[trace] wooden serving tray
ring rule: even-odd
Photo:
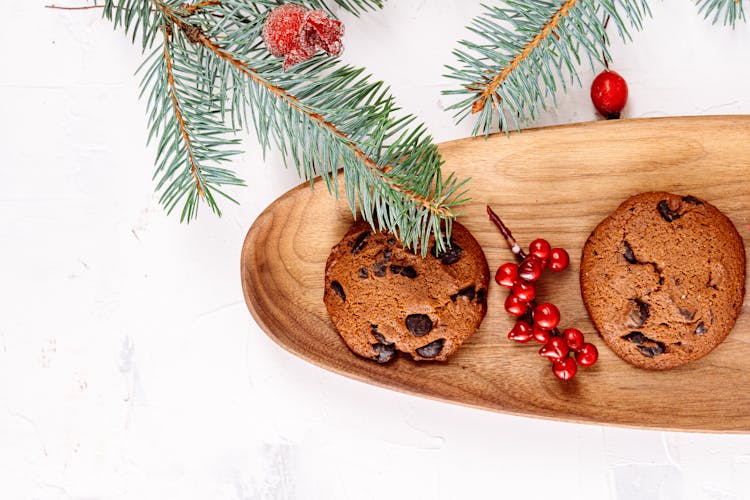
[[[277,344],[309,362],[355,379],[412,394],[475,407],[519,415],[579,422],[677,430],[750,433],[750,313],[746,298],[741,315],[729,338],[707,356],[684,367],[664,372],[640,370],[623,362],[607,348],[595,332],[581,300],[578,272],[581,247],[596,224],[630,195],[651,189],[691,194],[713,203],[733,220],[748,247],[750,237],[750,116],[726,116],[623,120],[528,130],[522,133],[447,142],[439,146],[446,162],[444,169],[472,179],[469,184],[472,201],[463,207],[460,221],[471,230],[484,249],[492,271],[513,257],[500,235],[484,214],[489,203],[523,245],[540,236],[568,250],[573,261],[567,271],[543,278],[538,296],[559,306],[562,313],[561,327],[578,326],[600,350],[599,362],[592,368],[580,368],[575,380],[563,383],[554,378],[548,361],[537,355],[538,343],[513,343],[505,337],[514,322],[502,307],[507,291],[492,283],[488,295],[489,311],[481,327],[447,363],[418,363],[402,356],[386,366],[352,355],[332,327],[323,303],[324,267],[331,247],[340,240],[353,219],[344,201],[334,201],[319,181],[313,191],[306,183],[281,196],[262,213],[249,230],[241,254],[241,276],[246,303],[257,322]]]

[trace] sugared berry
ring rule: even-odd
[[[522,343],[528,342],[531,338],[531,327],[528,322],[522,320],[518,320],[512,329],[508,334],[508,339]]]
[[[551,247],[548,241],[539,237],[538,239],[533,240],[529,246],[529,254],[534,255],[540,259],[545,265],[550,255]]]
[[[542,347],[539,351],[539,355],[554,360],[560,359],[568,355],[569,350],[564,340],[560,337],[551,337]]]
[[[583,347],[584,343],[584,337],[581,331],[577,329],[573,328],[569,328],[564,330],[563,337],[566,343],[570,350],[574,351],[578,351]]]
[[[584,343],[580,350],[576,354],[576,360],[583,366],[590,366],[596,363],[598,356],[598,351],[595,345],[588,343]]]
[[[521,279],[532,282],[537,280],[541,277],[544,266],[541,260],[534,255],[527,255],[518,268],[518,275]]]
[[[552,365],[552,370],[554,374],[558,379],[566,381],[572,379],[576,375],[577,371],[577,367],[576,363],[574,359],[570,357],[566,357],[562,359],[555,360]]]
[[[515,295],[511,294],[506,298],[504,305],[507,312],[512,315],[517,317],[521,316],[527,312],[528,306],[525,302],[520,301]]]
[[[538,343],[543,344],[547,343],[550,338],[550,331],[542,328],[535,322],[532,327],[532,336]]]
[[[500,266],[497,270],[495,277],[496,282],[500,285],[507,288],[512,288],[518,280],[518,266],[514,264],[510,263],[505,263]]]
[[[548,263],[548,268],[553,271],[561,271],[567,268],[570,259],[567,251],[561,248],[553,248],[550,253],[550,257]]]
[[[535,285],[531,282],[525,281],[519,281],[513,286],[512,290],[512,294],[516,296],[520,301],[528,303],[534,299],[536,295],[536,289]]]
[[[560,319],[560,313],[558,308],[554,305],[550,303],[542,303],[534,308],[533,315],[534,323],[539,325],[542,329],[551,330],[558,326]]]

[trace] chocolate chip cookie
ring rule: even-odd
[[[403,248],[401,242],[388,233],[375,231],[364,221],[354,223],[340,242],[333,248],[326,265],[324,301],[334,326],[350,349],[358,355],[383,363],[390,361],[398,351],[410,354],[415,360],[447,360],[479,326],[487,310],[486,300],[489,278],[488,265],[482,249],[467,229],[457,222],[453,223],[450,247],[438,253],[432,238],[426,258]]]
[[[705,201],[691,195],[683,196],[662,192],[649,192],[636,195],[625,201],[592,232],[583,249],[580,279],[583,299],[590,316],[606,344],[621,358],[638,367],[653,369],[668,369],[683,365],[707,354],[726,338],[735,323],[743,304],[745,285],[745,254],[743,242],[732,222],[715,207]]]

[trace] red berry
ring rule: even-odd
[[[313,57],[319,48],[331,55],[338,55],[342,49],[341,37],[344,31],[343,25],[340,21],[328,18],[325,12],[321,10],[308,11],[305,7],[294,4],[283,4],[270,11],[266,18],[262,32],[262,37],[268,50],[274,57],[285,57],[283,65],[284,70]]]
[[[526,321],[522,320],[518,320],[508,335],[508,339],[523,343],[528,342],[531,338],[531,327]]]
[[[527,312],[528,305],[520,300],[515,295],[511,294],[505,299],[505,310],[510,314],[517,317],[522,315]]]
[[[554,305],[550,303],[543,303],[535,307],[533,314],[534,323],[537,324],[542,328],[547,330],[551,330],[559,324],[560,318],[560,313],[558,308]]]
[[[550,331],[541,328],[538,324],[534,323],[532,327],[532,336],[538,343],[543,344],[547,343],[550,338]]]
[[[628,95],[628,88],[624,79],[617,73],[613,71],[605,70],[596,77],[592,83],[591,88],[591,98],[594,105],[598,112],[608,119],[619,118],[622,111],[626,104]]]
[[[583,347],[584,343],[584,337],[581,331],[574,328],[570,328],[563,331],[563,337],[566,343],[570,350],[575,351],[579,350]]]
[[[562,359],[568,355],[569,350],[564,340],[560,337],[551,337],[548,341],[539,351],[539,355],[554,360]]]
[[[518,267],[518,277],[527,281],[536,281],[541,277],[544,266],[541,260],[534,255],[528,255]]]
[[[564,357],[566,358],[556,360],[553,362],[552,369],[554,374],[558,379],[563,380],[569,380],[573,378],[576,374],[577,370],[577,366],[575,360],[569,357]]]
[[[565,269],[568,265],[570,260],[567,251],[561,248],[552,248],[550,254],[550,256],[548,264],[548,268],[553,271],[561,271]]]
[[[546,264],[548,258],[551,250],[551,247],[548,241],[542,238],[533,240],[529,246],[529,253],[539,258],[542,262]]]
[[[500,285],[507,288],[512,288],[518,280],[518,266],[514,264],[510,263],[505,263],[498,268],[495,277],[496,282]]]
[[[532,282],[524,281],[519,281],[512,287],[512,292],[520,301],[528,303],[534,299],[536,295],[535,286]]]
[[[586,342],[576,354],[576,360],[583,366],[591,366],[597,361],[598,357],[598,351],[595,345]]]

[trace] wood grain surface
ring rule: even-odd
[[[453,141],[439,146],[446,162],[443,169],[471,179],[469,185],[472,201],[464,206],[460,221],[470,229],[483,247],[492,270],[513,256],[484,212],[489,203],[523,245],[540,236],[569,251],[572,262],[568,271],[543,278],[538,294],[544,300],[557,304],[562,313],[561,325],[579,327],[600,350],[600,360],[593,368],[581,368],[573,382],[560,382],[552,375],[549,362],[537,355],[538,345],[511,343],[506,336],[514,321],[502,308],[506,291],[492,283],[488,294],[489,311],[481,327],[447,363],[416,363],[402,356],[385,366],[352,355],[333,328],[323,304],[324,267],[328,254],[353,220],[344,202],[332,199],[320,182],[313,191],[306,183],[290,191],[269,206],[250,228],[241,253],[241,280],[248,308],[261,327],[282,347],[314,364],[358,380],[417,395],[490,410],[541,418],[648,428],[721,432],[750,432],[750,316],[746,297],[740,317],[729,338],[709,355],[682,368],[661,372],[637,369],[620,360],[600,341],[581,301],[578,279],[580,250],[592,228],[630,194],[658,189],[707,199],[731,218],[747,245],[750,240],[750,116],[727,116],[621,120],[528,130],[519,134]]]

